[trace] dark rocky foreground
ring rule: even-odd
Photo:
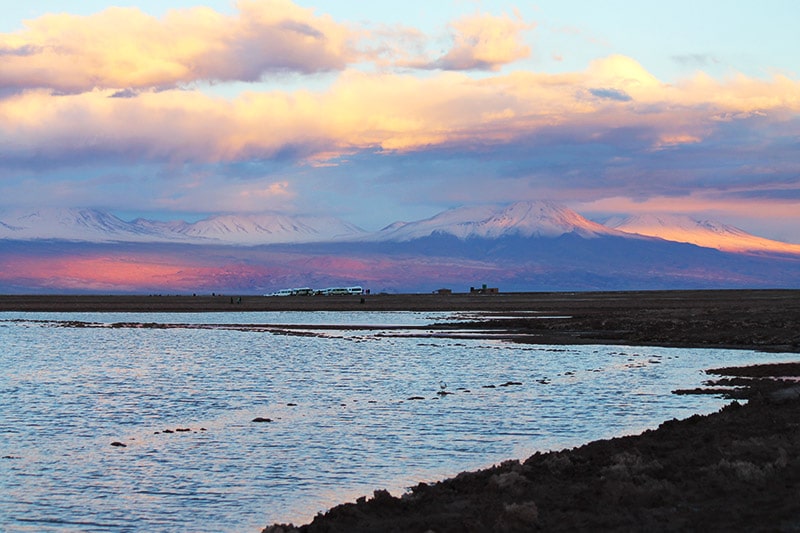
[[[750,400],[742,406],[736,400],[715,414],[665,422],[656,429],[639,435],[594,442],[571,450],[536,454],[523,461],[509,461],[485,470],[467,473],[431,485],[420,484],[398,498],[378,489],[371,497],[337,506],[305,526],[275,525],[265,528],[263,533],[314,532],[438,532],[600,531],[800,531],[800,386],[794,381],[781,381],[785,378],[800,376],[800,363],[758,367],[753,372],[741,369],[723,369],[718,372],[761,375],[762,379],[751,379],[733,394]],[[773,380],[762,376],[783,375]]]

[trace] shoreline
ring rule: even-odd
[[[338,505],[304,525],[276,524],[264,528],[261,533],[365,533],[375,531],[417,532],[548,531],[796,531],[800,524],[800,389],[800,363],[709,370],[724,377],[709,383],[712,388],[734,376],[742,381],[731,395],[749,400],[744,406],[735,400],[714,414],[664,421],[659,427],[636,435],[596,441],[570,449],[535,454],[524,460],[510,460],[486,469],[463,473],[432,484],[420,483],[398,498],[379,488],[370,498],[362,497],[353,502]]]
[[[282,297],[214,295],[143,296],[95,295],[0,295],[0,312],[140,312],[157,313],[313,311],[390,311],[475,313],[475,321],[436,325],[433,329],[443,335],[465,329],[477,329],[516,342],[542,344],[578,344],[641,345],[698,348],[727,348],[800,353],[800,290],[676,290],[668,291],[573,292],[569,293],[429,294],[386,294],[355,296],[292,296]]]

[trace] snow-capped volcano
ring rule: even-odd
[[[605,222],[605,226],[630,233],[660,238],[665,240],[688,243],[729,252],[764,252],[800,254],[800,245],[781,242],[755,236],[733,226],[710,220],[699,220],[683,215],[640,215],[627,217],[613,217]]]
[[[437,235],[451,235],[460,239],[477,238],[491,239],[509,236],[526,237],[556,237],[569,233],[573,233],[588,238],[604,235],[621,235],[621,233],[589,220],[561,205],[547,201],[516,202],[509,206],[482,206],[457,208],[443,212],[425,220],[408,223],[396,223],[373,235],[377,240],[396,241],[407,241]]]

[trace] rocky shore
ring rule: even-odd
[[[431,532],[597,531],[800,531],[800,354],[797,363],[711,370],[715,378],[703,388],[677,394],[724,394],[732,402],[716,414],[669,421],[640,435],[597,441],[574,449],[538,454],[523,460],[511,460],[482,471],[464,473],[434,484],[420,484],[399,496],[382,491],[377,480],[374,495],[335,507],[305,525],[278,524],[267,527],[264,532]],[[0,296],[0,311],[104,311],[171,312],[317,310],[373,310],[461,311],[474,314],[476,320],[425,328],[419,335],[455,335],[461,330],[483,332],[515,342],[558,344],[617,344],[731,348],[800,353],[800,290],[731,290],[568,293],[373,295],[361,297],[337,297],[181,296]]]
[[[716,414],[663,422],[658,428],[639,435],[594,442],[571,450],[536,454],[522,461],[511,460],[489,469],[467,473],[430,485],[421,483],[399,498],[377,489],[371,497],[335,507],[302,527],[280,524],[267,527],[262,533],[315,532],[438,532],[595,531],[797,531],[800,527],[800,386],[795,382],[800,374],[800,363],[742,369],[721,369],[715,372],[744,376],[755,374],[732,395],[750,400],[744,405],[735,400]]]

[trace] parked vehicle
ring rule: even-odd
[[[313,289],[306,287],[301,288],[296,288],[282,289],[278,291],[272,293],[266,296],[285,296],[308,295],[312,295],[316,293]]]

